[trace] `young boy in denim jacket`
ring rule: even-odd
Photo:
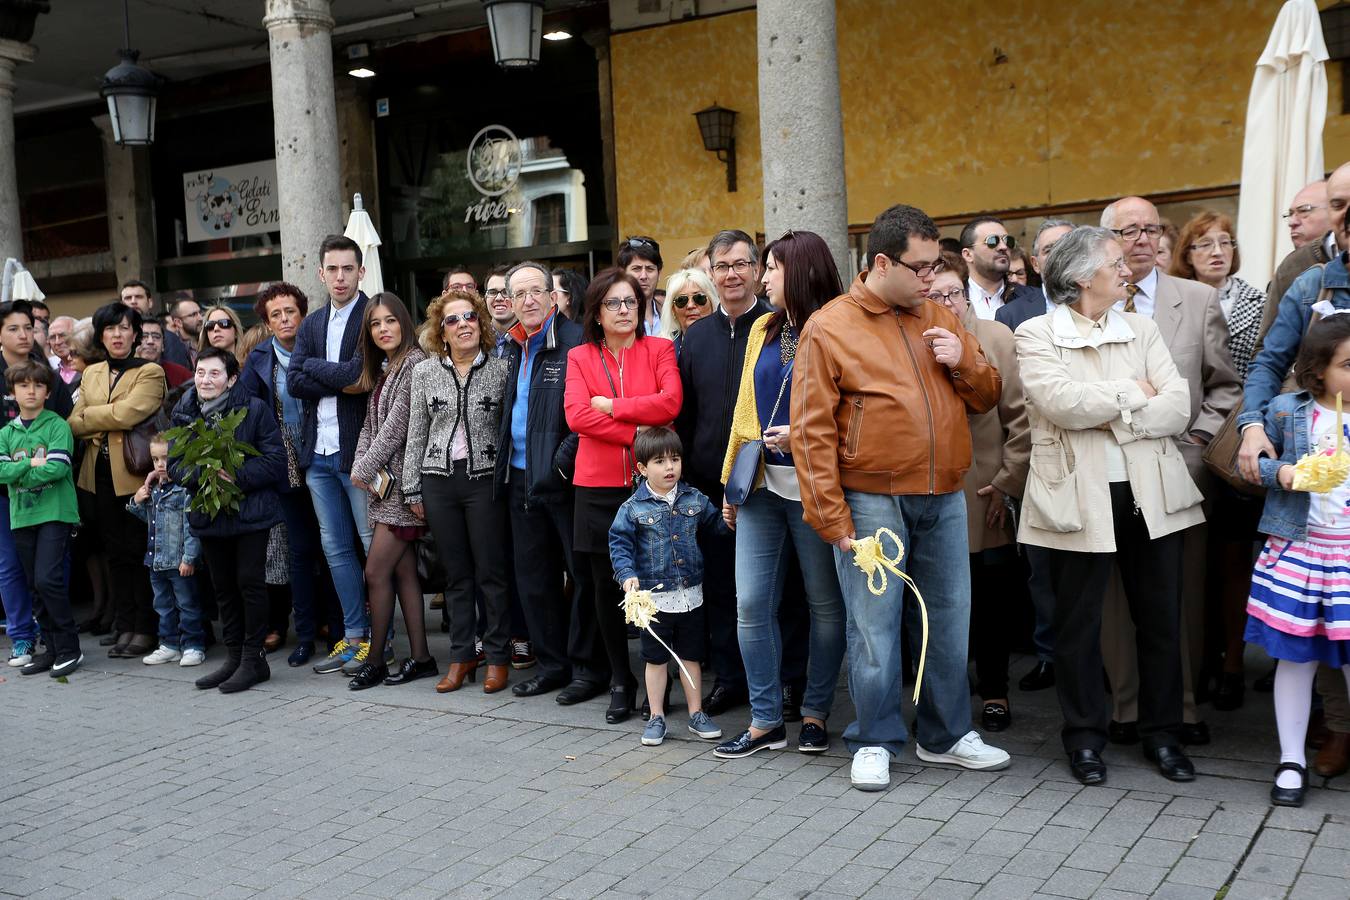
[[[658,613],[650,626],[684,663],[693,682],[681,675],[690,713],[689,731],[704,740],[716,740],[723,732],[701,709],[701,673],[699,661],[705,654],[705,617],[702,605],[703,558],[697,540],[699,533],[729,531],[720,514],[705,495],[680,480],[682,447],[679,437],[669,428],[658,427],[641,430],[634,441],[634,454],[643,482],[618,511],[608,536],[614,574],[625,593],[636,590],[651,590]],[[641,636],[642,657],[645,662],[645,684],[651,712],[641,743],[650,746],[660,745],[666,734],[664,702],[672,654],[645,629]]]
[[[71,464],[73,445],[72,431],[62,416],[44,407],[56,376],[46,364],[32,358],[9,367],[4,373],[7,385],[20,414],[0,430],[0,484],[7,486],[11,532],[33,601],[33,610],[46,648],[20,669],[21,676],[50,671],[52,678],[71,674],[83,661],[77,629],[70,602],[65,559],[73,526],[80,523]]]
[[[195,566],[201,554],[200,542],[189,530],[187,506],[191,498],[186,488],[173,482],[168,465],[168,444],[162,435],[156,435],[149,447],[154,468],[128,505],[128,511],[148,524],[148,537],[145,563],[150,570],[155,610],[159,618],[159,648],[141,659],[144,664],[153,665],[175,662],[184,667],[201,665],[205,660],[204,628],[194,582]]]

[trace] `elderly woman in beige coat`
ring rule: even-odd
[[[1060,239],[1043,272],[1047,296],[1057,306],[1050,314],[1025,321],[1016,332],[1016,346],[1031,427],[1031,456],[1019,534],[1021,542],[1048,548],[1055,599],[1057,689],[1064,718],[1062,737],[1073,775],[1084,784],[1102,784],[1107,774],[1100,755],[1106,744],[1110,709],[1103,686],[1100,635],[1103,597],[1114,563],[1118,562],[1137,634],[1141,678],[1139,728],[1145,754],[1169,780],[1190,781],[1195,769],[1179,747],[1182,706],[1180,627],[1181,530],[1203,521],[1202,498],[1173,439],[1189,422],[1189,393],[1154,322],[1144,315],[1114,311],[1111,306],[1126,295],[1128,270],[1115,235],[1103,228],[1080,227]]]
[[[968,415],[973,447],[972,465],[964,479],[968,526],[971,576],[971,630],[977,678],[976,692],[984,700],[980,723],[986,731],[999,732],[1011,726],[1012,720],[1008,696],[1008,668],[1012,634],[1016,631],[1014,599],[1018,594],[1008,588],[1026,578],[1017,559],[1013,519],[1009,508],[1023,496],[1030,446],[1028,423],[1012,332],[1004,324],[976,317],[966,295],[968,273],[965,262],[957,253],[942,253],[946,268],[934,278],[927,297],[951,309],[980,342],[982,351],[1003,377],[1003,388],[998,406],[980,415]]]

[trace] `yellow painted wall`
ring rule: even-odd
[[[850,224],[866,223],[893,202],[913,203],[937,217],[981,210],[1019,208],[1235,184],[1240,176],[1243,131],[1252,71],[1281,5],[1279,0],[1186,0],[1172,4],[1103,0],[952,0],[924,3],[901,0],[837,0],[837,24]],[[762,228],[755,13],[749,11],[613,36],[612,48],[620,234],[648,234],[660,241],[669,266],[720,227]],[[701,145],[693,112],[714,102],[737,110],[738,193],[726,193],[724,168]],[[1350,158],[1350,117],[1340,115],[1340,67],[1332,64],[1325,144],[1327,167]],[[996,45],[1008,61],[995,65]]]

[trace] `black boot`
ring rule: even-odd
[[[221,693],[230,693],[241,692],[270,679],[270,668],[266,660],[266,652],[261,648],[256,648],[244,655],[234,673],[223,683],[218,686]]]
[[[237,647],[227,648],[227,656],[219,669],[196,680],[195,684],[197,688],[205,690],[218,687],[232,677],[239,667],[243,648]]]

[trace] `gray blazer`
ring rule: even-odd
[[[452,443],[455,429],[464,426],[468,452],[467,473],[469,478],[491,477],[495,474],[499,435],[509,364],[505,358],[491,358],[481,353],[463,383],[449,357],[433,356],[417,364],[412,374],[406,448],[402,472],[404,501],[409,504],[422,503],[422,477],[426,474],[449,476],[453,472]]]

